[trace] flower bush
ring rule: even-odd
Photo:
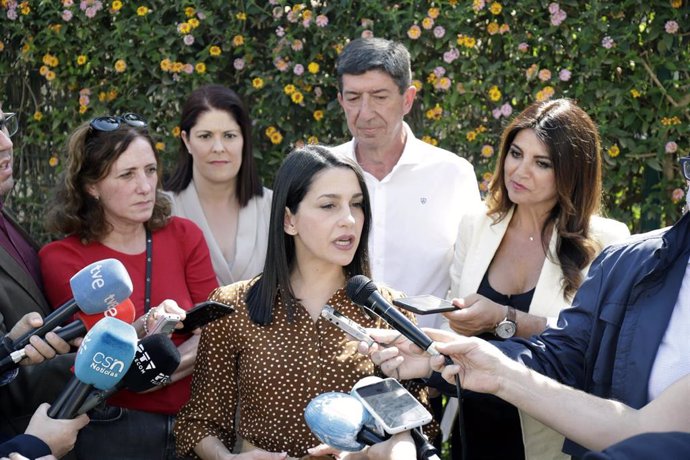
[[[634,232],[666,225],[678,217],[684,183],[677,167],[677,157],[690,154],[689,137],[690,105],[688,0],[595,2],[526,0],[519,2],[454,0],[434,1],[314,0],[302,3],[279,0],[136,0],[76,0],[32,1],[0,0],[0,77],[5,110],[19,111],[22,131],[14,140],[20,179],[11,204],[34,233],[40,236],[44,202],[62,166],[65,136],[81,122],[106,113],[137,112],[147,117],[166,164],[173,158],[179,144],[177,121],[180,104],[194,87],[215,81],[232,87],[245,97],[254,121],[255,153],[268,186],[281,159],[294,146],[309,142],[337,144],[350,138],[338,103],[333,63],[349,39],[376,35],[402,41],[411,52],[418,97],[408,121],[419,138],[455,152],[473,162],[480,187],[486,188],[493,168],[501,131],[513,116],[533,101],[561,97],[573,97],[596,120],[602,133],[607,214],[628,223]]]

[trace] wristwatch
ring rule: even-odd
[[[516,334],[517,330],[516,315],[516,311],[513,307],[507,306],[507,316],[500,322],[496,325],[494,333],[496,336],[502,339],[507,339],[512,337]]]

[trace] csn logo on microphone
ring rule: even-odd
[[[124,362],[116,358],[107,355],[101,352],[96,352],[94,355],[90,364],[90,368],[104,375],[111,377],[117,377],[124,371],[125,367]]]

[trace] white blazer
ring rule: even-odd
[[[486,207],[466,216],[462,219],[455,247],[454,259],[450,269],[451,283],[450,298],[462,297],[476,292],[506,232],[513,215],[514,207],[503,220],[494,224],[492,218],[486,215]],[[545,259],[529,309],[530,314],[545,317],[549,320],[549,324],[554,324],[559,312],[571,304],[563,298],[563,274],[556,255],[557,234],[554,229],[549,244],[549,254]],[[520,411],[525,456],[527,460],[539,459],[550,460],[571,458],[561,452],[564,440],[563,436]],[[627,226],[620,222],[593,215],[590,221],[590,235],[599,245],[597,255],[606,246],[630,236]],[[450,327],[446,319],[443,328],[449,331]],[[589,266],[583,270],[583,278],[588,273]]]
[[[216,240],[213,235],[201,205],[193,180],[180,194],[166,193],[172,202],[172,214],[190,219],[199,226],[203,233],[208,246],[214,271],[221,286],[244,280],[251,279],[262,272],[266,256],[272,196],[272,191],[264,187],[263,197],[254,197],[240,211],[235,246],[235,259],[230,261],[226,260]]]

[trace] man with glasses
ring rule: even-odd
[[[18,130],[18,118],[15,113],[4,112],[0,106],[0,338],[16,337],[39,325],[35,320],[30,321],[28,315],[34,316],[37,311],[42,318],[52,312],[43,294],[37,251],[38,247],[10,215],[4,205],[5,199],[14,186],[13,171],[13,144],[11,138]],[[32,416],[42,402],[53,402],[70,378],[70,367],[74,360],[74,354],[63,354],[37,366],[23,366],[0,377],[0,434],[5,435],[18,435],[24,433]],[[49,344],[57,351],[69,351],[69,345],[50,332],[44,341],[33,337],[30,347],[50,351]],[[0,342],[0,354],[7,355],[7,340]]]

